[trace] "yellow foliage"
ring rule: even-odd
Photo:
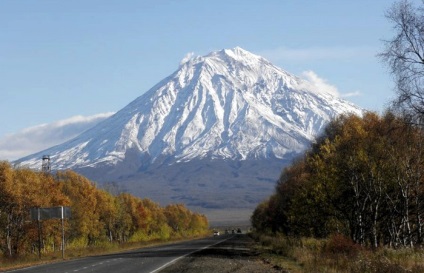
[[[66,238],[67,246],[73,248],[82,248],[91,245],[102,245],[115,242],[138,242],[153,239],[167,240],[174,234],[182,235],[191,234],[200,234],[208,229],[207,221],[205,217],[191,212],[182,205],[169,206],[164,208],[148,199],[143,199],[124,193],[115,196],[104,190],[97,188],[95,184],[86,178],[72,171],[59,172],[53,175],[37,172],[27,169],[13,169],[8,162],[0,162],[0,230],[8,231],[0,233],[0,249],[4,249],[9,256],[28,253],[33,251],[33,245],[38,245],[38,223],[30,221],[29,212],[31,207],[71,206],[71,218],[65,220]],[[61,230],[60,219],[41,220],[44,252],[57,250],[61,242]],[[178,226],[178,232],[172,233],[173,229],[169,226],[170,222]]]

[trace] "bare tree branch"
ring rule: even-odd
[[[378,55],[388,66],[392,75],[394,76],[397,93],[397,97],[393,103],[394,108],[399,108],[404,112],[419,119],[423,119],[424,115],[424,7],[416,8],[409,0],[403,0],[394,4],[386,14],[386,18],[392,23],[395,34],[393,39],[383,41],[385,45],[385,50]]]

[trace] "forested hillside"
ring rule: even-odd
[[[42,207],[69,206],[71,210],[71,217],[65,221],[65,236],[67,248],[93,246],[107,242],[111,243],[138,242],[158,239],[165,240],[175,237],[191,236],[204,233],[208,228],[208,223],[205,216],[190,211],[183,205],[178,204],[162,207],[148,199],[141,199],[126,193],[114,194],[96,187],[94,183],[72,171],[59,172],[55,174],[48,174],[27,169],[13,169],[8,162],[0,162],[0,253],[6,256],[17,256],[37,252],[39,237],[37,221],[32,221],[30,215],[30,207]],[[41,221],[42,252],[46,253],[60,250],[62,237],[60,220],[54,219]]]
[[[394,247],[423,245],[424,235],[424,159],[424,135],[423,130],[404,119],[389,112],[382,116],[372,113],[366,113],[362,118],[354,115],[340,117],[329,124],[323,134],[305,155],[283,171],[279,179],[275,192],[269,199],[258,206],[252,217],[252,223],[257,230],[262,232],[271,231],[291,235],[324,238],[332,234],[342,234],[351,238],[354,243],[371,246],[390,246]]]

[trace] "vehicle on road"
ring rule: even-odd
[[[219,236],[220,234],[220,232],[218,231],[214,231],[214,236]]]

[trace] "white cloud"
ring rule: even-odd
[[[62,143],[75,137],[100,122],[114,114],[110,112],[108,113],[103,113],[91,116],[77,116],[47,124],[43,124],[24,129],[16,133],[6,135],[0,139],[0,160],[7,160],[12,161],[31,154]]]
[[[344,93],[339,92],[338,88],[335,86],[331,84],[325,79],[321,78],[313,71],[308,70],[310,71],[305,71],[301,73],[301,77],[305,80],[307,80],[299,87],[318,93],[326,93],[336,97],[345,98],[360,96],[361,96],[361,92],[359,91]]]
[[[352,47],[322,47],[300,48],[294,48],[280,47],[259,52],[259,55],[263,56],[273,62],[284,61],[295,61],[299,62],[304,61],[327,60],[336,60],[358,58],[362,57],[373,58],[376,53],[376,49],[371,47],[366,46]]]
[[[317,93],[329,93],[335,97],[339,97],[340,95],[338,90],[335,86],[328,83],[327,84],[327,80],[320,78],[315,72],[311,71],[304,71],[301,76],[307,81],[299,87],[313,91]]]
[[[344,98],[355,97],[360,96],[363,94],[359,91],[354,91],[352,92],[341,94],[341,97]]]

